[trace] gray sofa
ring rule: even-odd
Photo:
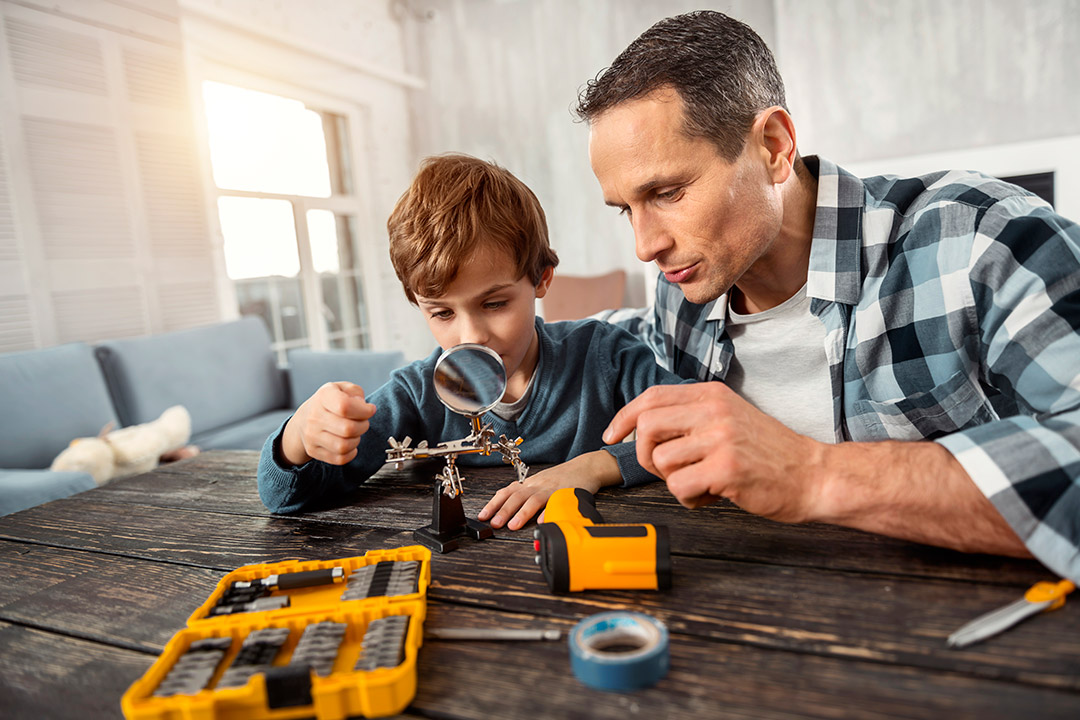
[[[8,513],[92,488],[96,485],[88,473],[54,472],[47,469],[55,456],[75,437],[96,436],[106,423],[119,421],[91,347],[82,342],[32,351],[0,355],[0,491],[0,515]]]
[[[0,356],[0,516],[94,487],[89,474],[48,471],[51,461],[75,438],[95,436],[110,421],[118,427],[154,421],[171,405],[184,405],[192,417],[192,443],[203,449],[260,449],[267,436],[325,381],[346,379],[372,390],[387,380],[391,371],[405,363],[401,352],[292,350],[287,369],[277,367],[269,335],[261,319],[252,317],[189,330],[103,342],[95,347],[78,343]]]

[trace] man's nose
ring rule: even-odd
[[[649,212],[642,211],[634,215],[632,224],[635,235],[635,248],[637,257],[643,262],[652,262],[672,245],[672,239],[670,234],[661,222]]]

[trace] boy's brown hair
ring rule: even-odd
[[[387,223],[392,264],[410,302],[416,304],[416,295],[433,298],[441,297],[457,275],[462,265],[482,244],[502,250],[515,262],[518,278],[527,276],[534,285],[539,283],[545,270],[558,264],[558,257],[550,247],[545,215],[537,198],[528,187],[506,169],[464,154],[448,154],[426,158],[409,188],[398,201]]]

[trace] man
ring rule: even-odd
[[[800,156],[780,77],[769,49],[749,27],[717,12],[697,12],[660,21],[635,41],[582,92],[577,113],[590,123],[590,160],[608,204],[622,210],[634,228],[638,258],[662,270],[653,309],[616,312],[609,317],[643,336],[663,363],[682,376],[711,382],[651,388],[621,411],[606,430],[605,441],[616,442],[635,429],[641,465],[664,478],[675,497],[690,508],[727,497],[748,511],[787,522],[822,521],[965,551],[1036,557],[1058,574],[1080,578],[1080,229],[1020,188],[974,173],[937,173],[919,178],[855,178],[824,158]]]

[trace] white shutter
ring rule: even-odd
[[[32,349],[35,345],[35,339],[32,313],[22,277],[21,256],[16,231],[10,192],[9,193],[7,164],[2,143],[0,143],[0,352]]]
[[[26,207],[16,208],[12,240],[5,235],[5,205],[0,204],[0,352],[14,347],[17,328],[23,328],[22,345],[32,336],[48,338],[48,342],[95,341],[206,324],[220,319],[213,249],[208,230],[180,40],[179,15],[175,2],[133,2],[84,4],[70,0],[55,3],[30,1],[18,4],[0,3],[7,58],[0,58],[13,101],[0,134],[20,147],[17,197],[27,197]],[[19,267],[29,284],[22,297],[4,292],[5,265]],[[31,216],[27,232],[19,232],[18,217]]]
[[[57,342],[89,341],[138,335],[143,332],[145,325],[145,315],[143,294],[138,286],[64,291],[52,292],[52,300],[56,317]]]
[[[190,138],[149,133],[137,133],[137,150],[152,255],[155,267],[155,283],[162,330],[171,330],[211,323],[218,319],[219,310],[215,283],[211,282],[214,273],[195,152]]]
[[[155,257],[203,257],[209,259],[210,247],[208,239],[202,194],[194,148],[189,137],[173,136],[154,133],[138,132],[135,138],[151,245]]]
[[[14,296],[0,296],[0,352],[7,352],[34,349],[35,341],[31,314],[27,296],[23,295]]]
[[[6,22],[13,72],[17,83],[24,86],[37,86],[102,96],[108,95],[103,56],[100,44],[95,37],[9,16]]]
[[[110,128],[71,122],[29,117],[23,117],[23,128],[43,244],[48,260],[68,260],[130,258],[134,255],[134,243],[131,233],[131,220],[124,192],[124,182],[115,135]]]
[[[211,323],[219,319],[219,307],[214,278],[214,265],[205,212],[204,197],[193,134],[189,123],[178,124],[171,128],[150,127],[146,123],[135,129],[135,146],[151,261],[153,266],[152,283],[158,311],[158,329],[166,331]],[[172,110],[186,118],[189,112],[181,53],[168,48],[133,47],[129,40],[122,51],[128,95],[130,102]]]
[[[181,54],[177,51],[165,48],[155,51],[127,46],[122,49],[124,73],[129,101],[175,109],[187,112],[188,104],[186,100],[184,71]]]
[[[7,180],[8,175],[3,143],[0,141],[0,263],[11,262],[18,262],[21,257],[16,235],[13,211]],[[2,291],[7,288],[0,288],[0,294],[6,294]]]
[[[217,298],[213,286],[206,283],[164,283],[159,286],[158,297],[161,308],[163,329],[167,331],[212,323],[219,319]]]

